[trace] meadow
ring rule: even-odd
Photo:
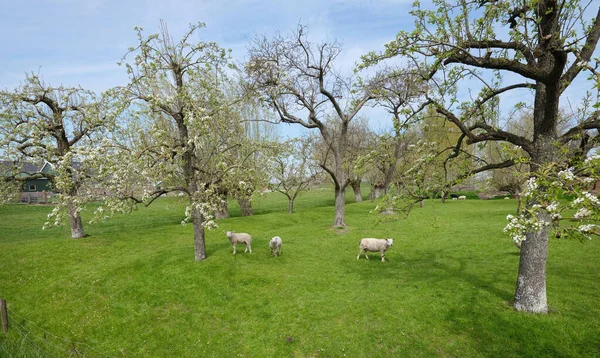
[[[185,204],[174,198],[161,199],[150,207],[91,226],[87,224],[88,239],[70,240],[68,228],[40,230],[51,207],[19,205],[0,206],[0,297],[7,299],[11,326],[7,335],[0,333],[0,357],[84,356],[89,357],[530,357],[600,357],[600,242],[551,239],[547,271],[549,315],[535,315],[516,312],[512,306],[520,252],[502,231],[506,215],[514,213],[517,203],[513,200],[426,201],[424,208],[415,208],[406,220],[377,223],[369,212],[376,204],[371,202],[354,203],[348,194],[345,230],[333,228],[333,191],[315,190],[302,195],[296,202],[296,214],[287,214],[287,200],[275,192],[254,201],[255,216],[239,217],[239,209],[231,205],[232,218],[220,220],[218,229],[207,233],[207,261],[194,262],[192,225],[181,225]],[[356,259],[360,237],[395,238],[384,263],[376,252],[369,255],[372,260]],[[233,254],[223,230],[247,231],[254,237],[253,254]],[[268,240],[277,234],[283,238],[283,256],[270,258]]]

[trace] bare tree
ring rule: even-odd
[[[288,213],[292,214],[295,200],[300,193],[308,189],[311,184],[318,180],[321,176],[322,172],[319,166],[310,154],[313,143],[311,143],[311,137],[305,136],[305,137],[287,140],[281,145],[280,149],[273,157],[271,166],[272,170],[273,182],[271,185],[272,190],[284,194],[288,199]]]
[[[279,121],[318,130],[324,141],[331,151],[333,159],[331,166],[323,164],[322,168],[331,176],[335,190],[335,216],[333,225],[337,227],[345,226],[345,191],[351,180],[344,166],[348,146],[349,126],[364,106],[375,97],[368,87],[360,85],[360,81],[352,77],[343,77],[334,70],[335,62],[341,52],[341,45],[337,42],[326,42],[315,44],[308,40],[306,26],[300,26],[292,35],[285,37],[278,35],[271,40],[264,37],[255,39],[250,50],[250,59],[246,66],[253,87],[276,113]],[[339,130],[335,131],[325,120],[329,116],[335,119]]]

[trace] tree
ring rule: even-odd
[[[238,160],[244,160],[244,167],[246,168],[244,180],[255,189],[267,188],[271,173],[268,171],[269,165],[268,163],[277,145],[274,145],[276,138],[274,130],[276,126],[267,120],[272,116],[261,103],[257,103],[256,98],[248,98],[236,107],[239,114],[242,119],[244,131],[243,134],[250,143],[263,143],[258,149],[256,146],[246,147],[242,147],[237,152]],[[230,194],[236,198],[240,207],[242,216],[248,216],[253,215],[252,200],[256,191],[250,192],[236,191]]]
[[[306,27],[300,25],[295,33],[287,37],[277,36],[271,41],[264,37],[255,40],[249,52],[250,59],[246,67],[253,89],[260,94],[277,115],[280,122],[297,124],[309,129],[317,129],[331,152],[333,158],[332,165],[322,165],[323,169],[331,176],[335,191],[335,215],[333,225],[337,227],[345,226],[345,191],[351,180],[345,167],[350,124],[364,106],[374,98],[369,86],[359,85],[360,81],[351,77],[345,78],[334,71],[334,64],[341,51],[341,46],[336,42],[326,42],[315,45],[307,40]],[[334,118],[338,131],[325,122],[328,115]],[[301,118],[305,113],[306,119]]]
[[[371,186],[371,191],[368,199],[376,199],[386,194],[395,178],[398,162],[402,160],[402,156],[407,147],[407,140],[406,135],[409,128],[417,122],[419,118],[414,112],[403,108],[415,101],[424,91],[423,87],[416,78],[417,72],[409,66],[402,67],[387,67],[377,72],[371,82],[371,86],[374,97],[373,105],[385,109],[391,116],[393,131],[379,135],[369,131],[363,135],[369,139],[362,145],[362,149],[355,161],[355,170],[368,175]]]
[[[44,227],[61,224],[68,215],[72,238],[82,238],[86,236],[80,212],[88,201],[96,199],[91,195],[86,195],[86,185],[92,185],[91,170],[84,159],[87,153],[99,140],[113,124],[118,111],[105,97],[100,98],[95,94],[80,87],[54,87],[45,83],[38,75],[28,73],[24,84],[12,91],[0,91],[0,146],[3,147],[5,156],[12,159],[15,164],[10,175],[5,177],[0,186],[12,186],[13,190],[18,190],[21,186],[14,183],[42,177],[48,178],[54,191],[58,193],[56,206],[50,215]],[[50,163],[53,169],[48,172],[20,173],[20,164],[27,161],[35,163]]]
[[[271,171],[274,183],[271,184],[272,190],[284,194],[288,199],[288,213],[292,214],[295,200],[299,193],[308,189],[310,185],[316,181],[321,177],[322,173],[319,166],[310,156],[310,149],[313,144],[310,137],[305,137],[286,140],[280,147],[279,151],[273,156],[271,165],[272,171]]]
[[[149,204],[162,195],[174,192],[188,197],[189,204],[186,210],[186,221],[193,222],[195,261],[205,260],[206,256],[204,229],[216,226],[212,214],[222,200],[221,193],[233,190],[251,190],[244,181],[233,180],[245,174],[241,161],[232,161],[237,155],[231,153],[246,145],[240,118],[234,110],[224,93],[226,77],[223,70],[229,67],[228,53],[214,42],[200,42],[192,45],[188,42],[204,24],[200,23],[191,26],[179,42],[175,42],[170,35],[165,23],[161,22],[160,33],[144,37],[142,28],[137,28],[139,45],[129,51],[123,59],[131,82],[124,90],[136,113],[150,123],[134,136],[137,145],[127,149],[132,160],[127,166],[137,166],[136,172],[141,174],[140,180],[155,187],[151,190],[146,190],[142,198],[128,197],[135,202]],[[125,62],[131,56],[131,63]]]
[[[433,10],[422,9],[417,1],[411,14],[415,17],[415,29],[411,32],[401,31],[394,40],[387,44],[384,53],[364,56],[365,63],[370,64],[400,55],[418,66],[428,84],[427,103],[435,106],[437,112],[460,129],[461,133],[457,146],[495,141],[507,142],[524,150],[529,156],[530,176],[542,176],[550,167],[558,168],[560,149],[556,144],[565,144],[573,140],[598,143],[597,135],[590,131],[600,128],[599,112],[595,111],[561,135],[557,131],[560,101],[567,89],[582,72],[590,73],[590,87],[599,85],[598,61],[591,61],[600,37],[600,7],[591,22],[584,21],[588,16],[586,10],[592,2],[582,5],[577,0],[495,1],[472,2],[464,0],[453,1],[435,0]],[[528,226],[523,238],[514,305],[517,310],[540,313],[548,312],[546,293],[546,262],[551,226],[546,224]],[[485,115],[487,102],[511,91],[518,91],[521,96],[532,95],[533,107],[532,126],[534,136],[530,139],[490,124]],[[531,194],[524,208],[531,222],[552,223],[553,203],[538,202],[541,196]],[[502,162],[487,164],[473,170],[472,173],[512,166],[516,162],[512,158]],[[549,188],[533,181],[528,192],[544,194]],[[482,88],[472,99],[459,93],[461,88],[477,88]],[[587,154],[582,149],[579,158]]]

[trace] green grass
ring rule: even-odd
[[[220,221],[219,229],[207,233],[207,261],[193,262],[192,225],[181,226],[183,204],[170,198],[127,216],[122,216],[86,229],[91,236],[82,240],[68,239],[68,228],[40,230],[50,207],[14,205],[0,207],[0,297],[6,298],[18,328],[31,332],[30,339],[43,349],[63,349],[63,356],[188,357],[518,357],[560,356],[564,357],[600,356],[600,259],[599,241],[551,240],[548,264],[548,297],[551,314],[533,315],[516,312],[511,306],[519,259],[517,250],[502,232],[507,214],[515,212],[515,200],[426,202],[424,209],[416,208],[406,220],[376,225],[368,213],[375,205],[369,202],[347,205],[347,230],[333,229],[333,192],[315,189],[297,199],[295,215],[286,214],[287,201],[281,194],[269,194],[254,203],[255,217],[234,217]],[[0,334],[0,356],[44,356],[12,328],[7,336]],[[383,264],[376,253],[357,261],[358,242],[361,237],[392,237],[396,239]],[[223,230],[246,231],[253,235],[253,254],[233,254]],[[283,237],[283,256],[269,257],[268,241],[274,234]]]

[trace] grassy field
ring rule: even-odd
[[[81,240],[68,239],[68,228],[40,230],[50,208],[39,206],[0,206],[0,296],[8,300],[12,328],[7,336],[0,333],[0,356],[237,357],[581,357],[600,356],[600,241],[551,240],[548,264],[548,297],[551,313],[543,316],[518,313],[511,306],[519,261],[518,251],[503,232],[506,214],[515,212],[515,200],[427,202],[424,208],[416,208],[406,220],[376,225],[369,215],[373,202],[347,204],[347,230],[333,229],[333,192],[316,190],[302,196],[296,204],[297,213],[289,216],[284,196],[272,193],[254,203],[256,216],[223,219],[218,230],[207,232],[207,261],[193,262],[192,225],[181,226],[183,204],[170,197],[128,216],[121,216],[85,229],[92,236]],[[382,264],[377,253],[357,261],[358,242],[361,237],[392,237],[396,239]],[[252,234],[254,254],[233,254],[223,230],[245,231]],[[276,234],[283,238],[283,256],[275,258],[269,256],[268,239]],[[239,209],[232,208],[232,215],[239,215]]]

